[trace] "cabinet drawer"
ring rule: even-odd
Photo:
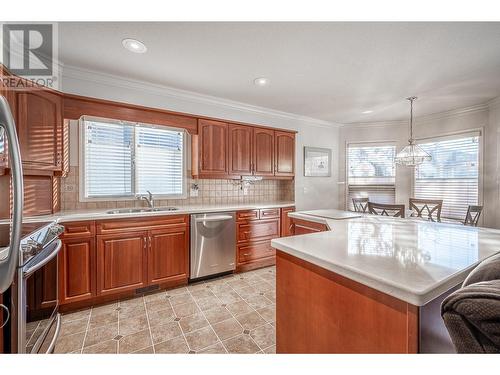
[[[65,228],[64,233],[59,238],[66,239],[76,238],[89,237],[93,237],[95,234],[95,221],[83,221],[81,222],[75,222],[61,223]]]
[[[269,240],[264,241],[247,245],[238,246],[238,262],[243,263],[262,258],[270,257],[275,255],[275,249],[271,247],[271,241]]]
[[[328,227],[324,224],[309,221],[298,219],[292,218],[291,221],[293,230],[293,234],[296,235],[306,234],[320,232],[329,230],[328,229]]]
[[[245,211],[238,211],[237,214],[237,220],[258,220],[259,218],[259,210],[247,210]]]
[[[256,241],[265,239],[269,239],[279,237],[279,219],[272,219],[268,220],[264,220],[243,222],[237,224],[237,239],[239,243],[251,241]]]
[[[274,218],[279,218],[280,216],[280,209],[278,208],[272,209],[261,209],[260,212],[260,217],[261,219]]]
[[[96,226],[97,234],[108,234],[117,233],[122,231],[155,229],[163,227],[169,227],[175,225],[187,225],[189,222],[189,215],[172,215],[170,216],[166,216],[155,218],[134,218],[130,219],[108,220],[98,222]]]

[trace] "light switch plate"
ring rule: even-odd
[[[198,197],[199,195],[199,189],[195,189],[191,188],[190,191],[190,197]]]

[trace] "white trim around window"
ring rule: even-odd
[[[170,127],[84,116],[79,121],[79,202],[120,201],[132,201],[145,192],[138,190],[151,190],[156,199],[187,199],[187,190],[188,138],[185,130]],[[102,125],[100,130],[112,141],[93,150],[95,176],[99,175],[97,168],[99,157],[107,158],[109,152],[116,152],[116,160],[110,157],[109,163],[112,168],[122,169],[123,174],[118,176],[118,188],[104,184],[93,186],[98,195],[89,195],[87,191],[89,186],[86,180],[88,174],[86,170],[88,146],[86,140],[86,125],[92,122],[98,123]],[[174,194],[154,193],[161,190],[165,183],[181,193]],[[173,140],[177,142],[181,152],[168,152],[166,143]],[[172,173],[161,170],[160,166],[169,164],[174,168]],[[143,176],[136,175],[136,168],[142,164]],[[155,180],[155,176],[162,176],[163,180],[159,183]],[[125,138],[129,141],[128,146],[123,143]],[[117,140],[116,147],[113,143],[115,138]],[[110,176],[105,176],[107,182]],[[106,132],[108,124],[110,129]],[[162,135],[162,130],[167,131]],[[178,137],[173,133],[178,133]],[[151,181],[147,181],[148,177]]]
[[[396,192],[396,168],[393,166],[394,175],[392,176],[393,182],[379,181],[375,181],[371,184],[366,183],[357,185],[352,185],[352,188],[350,189],[349,176],[349,149],[353,147],[380,147],[389,146],[394,147],[394,152],[397,152],[397,141],[384,140],[382,141],[361,141],[345,142],[345,175],[344,204],[345,209],[349,210],[351,206],[351,196],[350,191],[357,196],[372,196],[374,200],[383,203],[394,203]]]
[[[440,134],[431,137],[419,138],[415,141],[420,144],[444,141],[448,141],[456,139],[471,137],[478,137],[478,171],[477,190],[478,198],[477,205],[483,205],[484,193],[483,174],[484,164],[483,160],[484,150],[484,127],[468,129],[467,130]],[[411,194],[414,198],[417,195],[415,190],[416,188],[416,171],[414,170],[412,174],[411,187]],[[463,217],[447,217],[456,220],[461,219],[462,221]],[[445,211],[443,217],[447,218],[446,211]]]

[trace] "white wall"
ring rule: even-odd
[[[296,142],[296,161],[295,200],[297,209],[332,208],[340,205],[337,200],[339,196],[337,187],[338,173],[339,131],[339,125],[295,115],[216,98],[131,80],[124,78],[68,67],[63,70],[62,87],[63,92],[105,99],[193,114],[214,117],[229,120],[269,126],[298,131]],[[333,157],[332,176],[327,178],[311,177],[303,177],[303,146],[331,148]],[[75,160],[75,146],[69,151],[73,154],[72,160]],[[71,145],[75,144],[76,133],[73,134]]]
[[[482,196],[484,208],[483,217],[483,225],[500,229],[499,200],[498,167],[500,163],[500,154],[497,152],[500,138],[500,103],[493,102],[489,105],[484,105],[417,118],[414,127],[414,137],[418,139],[480,128],[484,130],[483,139],[483,153],[482,158],[483,166]],[[408,135],[408,121],[394,122],[364,124],[349,124],[341,127],[339,137],[339,175],[340,181],[345,181],[345,145],[350,142],[371,141],[395,141],[398,151],[407,143]],[[412,170],[404,167],[397,167],[396,174],[396,203],[408,204],[408,199],[411,195],[412,181]],[[339,207],[344,207],[345,197],[345,184],[339,191]]]

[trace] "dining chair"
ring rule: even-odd
[[[368,204],[369,198],[352,198],[352,200],[355,212],[367,213],[368,211]]]
[[[405,218],[405,205],[397,204],[381,204],[372,202],[368,202],[368,207],[369,213],[382,216],[387,216],[398,217]]]
[[[472,226],[476,227],[483,208],[483,206],[469,205],[468,208],[466,216],[464,221],[463,224],[467,226]]]
[[[415,213],[412,216],[421,218],[433,221],[441,222],[441,212],[442,208],[443,200],[420,199],[414,198],[409,198],[409,209]]]

